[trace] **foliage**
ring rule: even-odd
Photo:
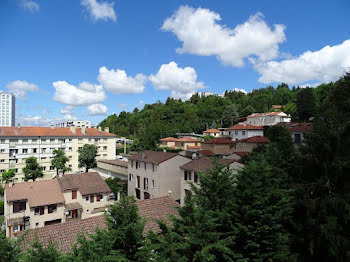
[[[298,118],[303,121],[308,121],[310,117],[315,117],[316,115],[316,99],[314,93],[312,89],[308,87],[304,88],[306,89],[301,89],[298,94],[297,96],[296,105],[297,103],[297,108]]]
[[[222,120],[225,127],[233,126],[235,122],[236,123],[237,123],[239,119],[239,115],[237,105],[233,104],[232,104],[225,106],[222,116]]]
[[[3,186],[0,184],[0,195],[1,197],[4,196],[4,190],[5,190]]]
[[[60,149],[55,149],[53,152],[54,155],[52,160],[51,161],[51,165],[56,168],[57,174],[58,176],[60,170],[61,171],[63,172],[63,174],[68,171],[71,171],[71,168],[67,167],[66,164],[69,160],[70,159],[66,156],[65,155],[64,151]]]
[[[204,141],[206,141],[211,140],[215,138],[214,136],[207,135],[205,136],[204,137]]]
[[[11,169],[8,170],[3,172],[2,171],[1,177],[3,182],[8,183],[11,179],[12,178],[15,176],[15,170]]]
[[[105,179],[105,181],[108,185],[116,197],[118,194],[118,192],[122,193],[127,194],[127,181],[121,180],[120,178],[116,177],[114,178],[109,178]]]
[[[24,180],[26,181],[30,180],[30,179],[34,181],[38,178],[44,177],[43,176],[43,167],[39,165],[36,158],[34,157],[28,157],[25,161],[26,165],[23,169],[23,173],[25,174]]]
[[[6,237],[5,231],[1,231],[0,229],[0,260],[3,261],[11,262],[15,262],[19,261],[19,255],[20,249],[17,241],[11,240]]]
[[[20,261],[27,262],[60,262],[67,261],[69,260],[65,260],[65,255],[59,252],[56,246],[53,242],[48,243],[46,247],[37,239],[31,243],[29,248],[21,255],[21,257]]]
[[[4,202],[2,201],[0,201],[0,216],[4,215]]]
[[[91,144],[86,144],[82,147],[78,149],[79,157],[78,155],[79,168],[84,167],[85,167],[86,171],[87,173],[91,167],[92,168],[93,168],[97,166],[96,155],[97,157],[97,148],[95,145]]]

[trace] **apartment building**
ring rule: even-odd
[[[73,126],[64,128],[56,127],[19,127],[0,127],[0,173],[9,169],[14,169],[16,173],[15,182],[19,182],[23,181],[24,175],[22,170],[25,165],[25,159],[32,156],[36,157],[39,163],[44,169],[44,175],[43,179],[51,179],[56,173],[55,169],[51,165],[51,161],[53,157],[53,151],[61,148],[69,159],[69,166],[73,172],[79,171],[78,162],[78,149],[85,144],[95,144],[98,149],[98,154],[97,159],[114,159],[116,150],[116,136],[110,133],[108,128],[104,130],[93,128],[78,128]]]
[[[58,123],[57,122],[56,127],[68,127],[73,126],[81,128],[82,127],[91,128],[91,122],[87,120],[71,120],[73,121],[69,121]]]
[[[226,129],[227,132],[228,130],[228,136],[234,141],[251,137],[256,136],[263,136],[264,134],[264,130],[263,126],[254,126],[250,124],[238,124],[236,125],[235,125]]]
[[[206,157],[204,156],[193,160],[185,164],[180,167],[180,204],[183,205],[185,197],[191,189],[190,182],[192,182],[196,186],[200,187],[200,182],[199,173],[208,171],[213,165],[213,158]],[[229,169],[235,174],[245,166],[239,163],[234,160],[226,159],[220,159],[219,162]]]
[[[190,159],[175,153],[162,152],[156,151],[146,151],[141,153],[136,154],[129,157],[128,166],[129,177],[128,182],[128,195],[134,196],[139,200],[151,199],[166,196],[170,196],[175,200],[180,200],[180,186],[179,167],[191,161]]]
[[[248,116],[247,115],[247,119],[244,124],[248,124],[256,126],[270,126],[275,125],[279,123],[286,123],[291,122],[291,116],[283,112],[270,112],[266,113],[255,113]]]
[[[14,183],[7,184],[5,188],[4,201],[4,212],[6,228],[6,235],[11,237],[17,233],[29,229],[38,228],[54,224],[64,223],[73,220],[86,218],[100,214],[100,211],[105,209],[108,205],[114,202],[109,198],[110,194],[110,189],[98,173],[82,173],[80,174],[67,174],[62,177],[46,180],[32,182]]]
[[[6,126],[8,127],[15,126],[15,96],[11,94],[6,93],[0,90],[0,126]]]

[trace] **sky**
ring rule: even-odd
[[[132,110],[157,101],[165,101],[167,97],[186,100],[195,92],[210,92],[220,94],[227,90],[246,92],[271,85],[276,86],[282,82],[295,86],[315,85],[336,80],[350,69],[350,0],[323,1],[251,0],[242,1],[224,0],[219,1],[179,0],[49,0],[0,0],[0,90],[13,93],[16,97],[16,123],[26,126],[45,126],[72,119],[89,120],[96,125],[108,115]]]

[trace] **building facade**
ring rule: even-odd
[[[135,196],[137,200],[153,199],[159,197],[171,196],[175,200],[180,200],[180,186],[179,167],[192,160],[190,159],[175,153],[162,152],[156,151],[146,151],[130,157],[128,163],[128,171],[129,175],[128,184],[128,195]]]
[[[203,132],[203,136],[208,136],[219,137],[220,135],[220,130],[216,129],[208,129],[204,131]]]
[[[162,147],[167,147],[177,149],[181,149],[185,150],[190,149],[194,147],[198,149],[199,149],[201,145],[201,141],[198,139],[189,137],[175,138],[171,137],[167,137],[167,138],[160,139],[160,142],[159,146]]]
[[[270,126],[275,125],[279,123],[286,123],[291,122],[291,116],[283,112],[271,112],[267,113],[255,113],[248,116],[246,121],[245,124],[248,124],[256,126]]]
[[[25,166],[25,159],[32,156],[36,157],[39,163],[44,169],[43,171],[44,175],[43,179],[50,179],[56,174],[56,170],[51,165],[51,161],[53,157],[53,151],[56,149],[62,149],[69,160],[68,164],[74,173],[80,170],[78,166],[78,149],[85,144],[93,144],[97,146],[98,150],[98,154],[97,159],[114,159],[116,150],[115,135],[108,132],[108,130],[104,131],[94,128],[77,128],[73,126],[68,128],[50,127],[19,127],[0,127],[0,173],[9,169],[14,169],[16,173],[15,182],[19,182],[23,181],[24,175],[22,170]]]
[[[234,141],[251,137],[256,136],[263,136],[264,134],[264,128],[261,126],[255,126],[248,124],[238,124],[226,129],[230,138]]]
[[[2,91],[0,91],[0,126],[8,127],[15,126],[15,96],[11,94],[5,93]]]
[[[228,155],[233,153],[234,151],[235,146],[235,142],[230,139],[226,138],[215,138],[210,140],[202,142],[202,150],[206,150],[210,151],[215,155]]]
[[[234,152],[251,152],[257,147],[260,145],[265,146],[269,144],[270,142],[270,141],[267,137],[259,136],[255,136],[249,138],[238,140],[236,142]]]
[[[82,127],[91,128],[91,122],[87,120],[71,120],[73,121],[69,121],[58,123],[57,122],[56,127],[68,127],[73,126],[81,128]]]
[[[97,161],[97,167],[92,169],[95,171],[99,173],[104,179],[111,178],[119,178],[123,180],[127,180],[128,178],[128,161],[125,161],[116,159],[114,160],[101,159]]]

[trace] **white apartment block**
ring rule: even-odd
[[[291,116],[283,112],[271,112],[267,113],[255,113],[248,116],[247,115],[247,119],[244,124],[248,124],[256,126],[270,126],[275,125],[279,123],[286,123],[291,122]]]
[[[5,126],[9,127],[11,126],[15,126],[15,96],[11,94],[5,93],[2,91],[0,91],[0,126]]]
[[[21,182],[25,178],[22,170],[25,166],[25,159],[32,156],[36,157],[39,163],[43,168],[44,177],[41,179],[51,179],[56,173],[55,167],[51,166],[51,161],[53,157],[53,151],[56,149],[62,149],[69,160],[68,166],[73,170],[70,172],[76,172],[84,169],[79,169],[78,164],[78,149],[85,144],[93,144],[97,146],[98,150],[97,159],[115,159],[116,145],[116,136],[108,132],[108,128],[104,130],[93,128],[77,128],[73,126],[65,128],[55,127],[0,127],[0,173],[9,169],[15,169],[16,175],[13,182]]]
[[[73,121],[69,121],[58,123],[57,122],[56,127],[68,127],[73,126],[81,128],[82,127],[91,128],[91,122],[87,120],[71,120]]]
[[[180,200],[180,186],[179,167],[191,161],[190,159],[175,153],[162,152],[156,151],[146,151],[129,157],[128,166],[129,177],[128,182],[128,195],[135,196],[137,200],[153,199],[154,198],[169,196],[178,201]]]
[[[235,141],[239,140],[256,136],[264,136],[264,130],[263,126],[255,126],[248,124],[238,124],[226,129],[227,135],[233,140],[231,141]]]

